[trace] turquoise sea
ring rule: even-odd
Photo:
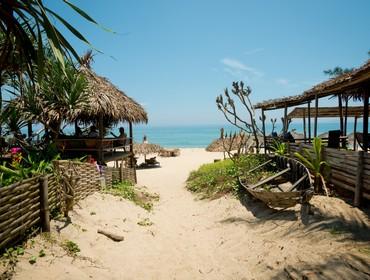
[[[205,147],[220,135],[220,128],[224,127],[226,132],[239,131],[231,125],[211,125],[165,126],[161,126],[142,125],[138,126],[134,126],[134,138],[136,142],[141,142],[145,134],[149,142],[159,144],[164,147],[177,147],[182,148],[189,147]],[[324,133],[330,130],[334,130],[339,129],[339,122],[318,122],[318,134]],[[302,123],[294,122],[290,126],[290,130],[294,129],[299,133],[303,133]],[[353,131],[353,121],[347,123],[347,133],[349,136]],[[266,134],[269,135],[272,127],[271,124],[266,124]],[[359,133],[362,129],[362,122],[359,121],[357,125],[357,130]],[[282,125],[278,124],[275,130],[279,133]],[[311,124],[312,137],[313,135],[313,120]],[[118,131],[118,127],[113,130]]]

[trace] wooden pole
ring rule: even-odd
[[[311,105],[310,107],[311,101],[309,101],[308,104],[308,136],[309,140],[308,138],[309,141],[307,142],[311,143]]]
[[[318,96],[316,93],[315,98],[315,112],[314,127],[314,137],[317,137],[318,120]]]
[[[44,176],[40,178],[39,186],[40,202],[40,215],[41,227],[43,232],[50,232],[50,215],[49,211],[48,192],[48,176]]]
[[[100,115],[99,118],[99,129],[98,152],[98,158],[100,162],[100,164],[102,164],[104,160],[103,149],[103,144],[104,132],[104,128],[103,115]]]
[[[287,125],[288,127],[287,116],[287,106],[285,103],[284,112],[284,118],[283,129],[284,135],[287,131],[288,129]]]
[[[367,90],[364,94],[363,100],[364,104],[363,119],[363,141],[364,151],[367,152],[368,150],[369,139],[368,134],[368,128],[369,110],[369,93]],[[370,88],[368,89],[369,91],[370,89]]]
[[[264,148],[264,152],[266,155],[267,151],[266,136],[265,123],[265,115],[263,107],[261,110],[262,114],[262,126],[263,134]]]
[[[354,201],[354,205],[357,207],[359,207],[361,203],[361,199],[362,193],[361,195],[363,183],[363,166],[364,152],[362,151],[358,151],[357,164],[355,192]]]
[[[304,140],[305,144],[306,142],[306,136],[307,138],[306,129],[306,112],[304,108],[303,110],[303,124]]]
[[[347,136],[347,127],[348,111],[348,96],[346,96],[345,103],[345,107],[344,122],[344,136]]]
[[[343,120],[343,110],[341,94],[338,94],[338,104],[339,112],[340,126],[341,136],[343,136],[344,129]]]
[[[134,165],[134,161],[133,144],[133,129],[132,124],[133,123],[129,122],[129,138],[130,136],[129,143],[130,159],[130,167],[133,167]]]
[[[353,136],[354,134],[353,145],[353,150],[356,151],[357,139],[356,135],[357,131],[357,121],[358,117],[356,116],[355,115],[354,122],[354,129]]]
[[[32,127],[32,122],[30,121],[27,122],[28,137],[28,138],[32,139],[33,130]]]

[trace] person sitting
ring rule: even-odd
[[[90,131],[88,135],[88,137],[93,137],[95,138],[99,136],[99,134],[95,126],[94,125],[90,127]]]
[[[121,127],[119,128],[119,132],[120,134],[118,136],[116,135],[112,132],[111,133],[115,138],[120,139],[117,141],[118,145],[119,146],[124,146],[124,151],[125,149],[125,147],[127,143],[127,136],[123,127]]]

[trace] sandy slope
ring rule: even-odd
[[[272,210],[246,196],[240,201],[232,197],[224,197],[211,201],[199,201],[183,187],[190,170],[197,168],[202,163],[211,162],[221,154],[209,153],[201,149],[183,149],[179,158],[160,158],[162,168],[142,170],[138,172],[139,184],[147,186],[149,190],[160,194],[160,201],[155,205],[153,213],[149,213],[127,201],[109,195],[95,194],[82,201],[72,214],[72,224],[65,225],[61,222],[53,222],[54,232],[56,229],[61,233],[53,235],[55,239],[36,238],[36,243],[21,260],[16,269],[15,279],[302,279],[303,275],[311,279],[370,279],[370,224],[368,216],[338,199],[321,197],[314,197],[315,214],[306,225],[301,224],[299,207],[282,212]],[[58,244],[67,239],[76,242],[82,250],[76,258],[68,256]],[[116,243],[96,232],[99,227],[125,236],[124,242]],[[38,259],[36,264],[30,265],[27,261],[31,254],[36,254],[41,248],[45,248],[47,256]],[[146,227],[136,224],[144,218],[149,218],[154,224]]]

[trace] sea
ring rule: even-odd
[[[175,148],[184,148],[205,147],[220,136],[220,129],[224,128],[225,133],[229,134],[240,131],[239,129],[229,124],[223,125],[204,125],[162,126],[141,125],[133,127],[134,141],[137,142],[142,142],[144,135],[147,137],[149,143],[155,143],[164,147]],[[340,129],[339,122],[318,122],[318,135],[325,133],[331,130],[336,130]],[[303,124],[296,122],[292,122],[289,127],[289,130],[295,130],[296,133],[303,133]],[[349,121],[347,122],[347,135],[353,133],[354,123]],[[271,123],[266,125],[266,135],[270,135],[272,131],[272,126]],[[358,120],[356,132],[362,132],[362,122]],[[277,133],[281,132],[282,125],[277,124],[275,130]],[[312,137],[313,135],[313,127],[314,123],[312,120],[311,125]],[[118,132],[118,127],[113,130]]]
[[[143,137],[146,136],[149,143],[153,143],[161,145],[162,147],[175,148],[196,148],[194,147],[204,148],[208,146],[212,141],[220,137],[220,129],[224,128],[224,132],[228,134],[241,131],[239,129],[229,124],[195,125],[166,125],[158,126],[149,124],[149,125],[133,125],[134,142],[143,142]],[[325,133],[331,130],[336,130],[340,128],[339,121],[322,122],[318,121],[318,135]],[[297,133],[303,133],[303,127],[302,122],[297,122],[293,121],[289,127],[290,132],[293,130]],[[348,120],[347,127],[347,135],[353,133],[354,124],[352,120]],[[118,130],[120,126],[124,127],[127,134],[128,134],[128,125],[124,123],[113,128],[112,132],[118,135]],[[73,126],[67,126],[62,130],[67,134],[73,134],[74,130]],[[272,124],[267,122],[266,125],[266,135],[270,135],[272,131]],[[276,124],[274,131],[279,134],[283,128],[281,122]],[[356,132],[362,132],[362,122],[358,120]],[[312,137],[313,135],[313,127],[314,123],[312,119],[311,124]],[[34,127],[34,132],[41,128],[42,127]],[[26,128],[21,131],[26,134]]]

